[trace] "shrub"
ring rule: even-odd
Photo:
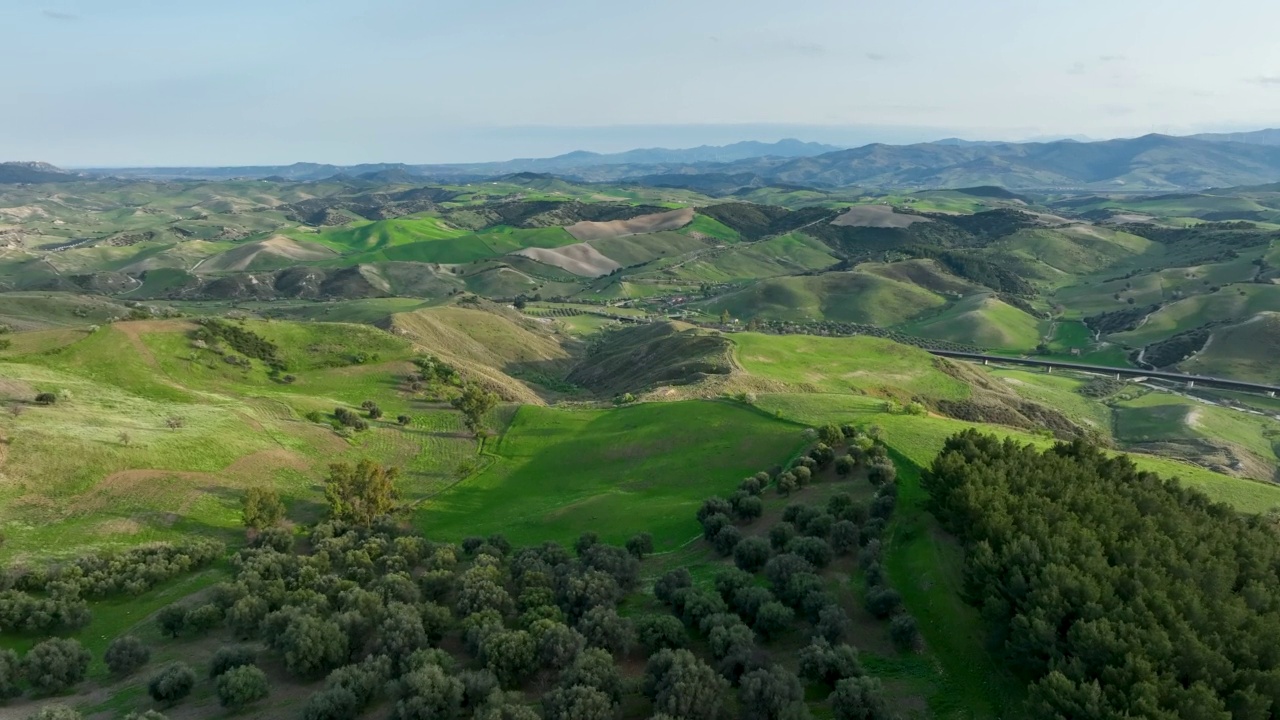
[[[804,703],[804,690],[800,681],[795,674],[779,665],[774,665],[766,669],[762,668],[745,673],[740,679],[740,695],[742,707],[742,717],[748,720],[794,720],[809,716]]]
[[[83,680],[92,657],[90,653],[75,639],[52,638],[35,645],[22,660],[23,675],[37,693],[56,693],[76,685]]]
[[[654,548],[652,534],[645,532],[633,536],[626,541],[626,549],[631,555],[637,559],[642,559],[643,557],[652,553]]]
[[[32,715],[28,716],[28,720],[82,720],[82,715],[74,709],[62,704],[52,704],[44,707]]]
[[[816,638],[810,645],[801,650],[799,657],[800,674],[812,681],[832,687],[842,679],[862,676],[863,672],[856,649],[847,644],[833,645],[823,638]]]
[[[847,614],[839,605],[833,603],[822,606],[818,613],[818,619],[815,628],[819,635],[830,642],[835,643],[842,639],[848,631],[851,624]]]
[[[262,670],[252,665],[243,665],[231,669],[220,675],[216,682],[216,692],[221,706],[235,709],[240,708],[267,697],[269,693],[269,685],[266,677]]]
[[[890,636],[899,650],[906,652],[918,652],[922,647],[923,643],[916,620],[910,614],[902,613],[893,617],[890,626]]]
[[[883,586],[876,586],[870,588],[867,592],[865,600],[866,609],[878,618],[886,618],[892,615],[900,609],[902,601],[900,594],[891,588]]]
[[[113,674],[121,676],[128,675],[147,663],[150,658],[150,649],[135,636],[126,635],[115,638],[108,646],[104,654],[104,661],[108,668]]]
[[[686,568],[681,567],[664,573],[655,583],[653,591],[656,598],[665,604],[670,604],[673,593],[681,588],[690,588],[692,584],[692,576]]]
[[[57,397],[55,393],[49,392],[41,392],[36,395],[35,400],[37,404],[46,406],[55,404],[57,401]]]
[[[836,720],[886,720],[892,717],[883,696],[883,687],[877,679],[865,677],[856,677],[838,681],[830,700]]]
[[[164,668],[150,679],[148,686],[148,693],[156,701],[171,706],[187,696],[193,688],[196,680],[196,675],[190,666],[182,662],[174,662]]]
[[[206,603],[189,611],[184,622],[186,627],[197,633],[207,632],[221,624],[224,614],[221,608],[211,603]]]
[[[245,646],[223,646],[216,651],[210,662],[209,677],[214,679],[234,668],[255,664],[256,654],[251,648]]]
[[[410,425],[413,419],[410,416],[401,414],[397,418],[397,424],[403,427]]]
[[[250,487],[245,493],[243,500],[242,519],[245,526],[250,528],[261,529],[277,525],[284,519],[285,509],[279,495],[275,490],[259,487]]]
[[[0,649],[0,701],[19,696],[22,692],[20,685],[22,677],[22,669],[21,662],[16,652],[10,649]]]

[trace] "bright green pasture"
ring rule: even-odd
[[[415,522],[429,537],[450,540],[502,532],[517,546],[549,540],[570,541],[584,531],[597,531],[605,541],[620,542],[638,531],[652,532],[658,552],[671,550],[699,535],[695,512],[701,501],[712,494],[728,495],[744,477],[785,461],[804,444],[800,427],[734,404],[706,401],[651,403],[618,409],[583,410],[522,406],[504,436],[489,449],[497,458],[493,466],[424,504]]]
[[[798,389],[809,389],[822,392],[848,392],[886,395],[917,394],[935,398],[962,399],[970,395],[966,384],[938,370],[934,357],[922,350],[883,339],[862,336],[848,337],[823,337],[804,335],[768,335],[756,333],[735,333],[732,337],[736,346],[735,356],[739,364],[752,375],[782,381]]]

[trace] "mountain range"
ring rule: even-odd
[[[175,179],[253,178],[303,182],[333,179],[387,183],[411,183],[427,180],[467,182],[519,173],[548,173],[584,182],[630,182],[728,192],[736,188],[778,184],[822,188],[852,187],[909,189],[992,185],[1018,190],[1176,191],[1280,182],[1280,128],[1246,133],[1205,134],[1181,137],[1153,134],[1135,138],[1095,141],[1010,142],[968,141],[953,138],[909,145],[874,144],[848,149],[791,139],[771,143],[749,142],[681,149],[652,148],[609,154],[577,151],[549,158],[518,159],[501,162],[431,165],[377,163],[348,166],[309,163],[275,166],[95,169],[92,175],[126,178]],[[49,182],[74,177],[45,164],[9,163],[0,165],[0,182]]]

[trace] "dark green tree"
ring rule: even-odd
[[[399,472],[396,468],[389,468],[366,458],[353,465],[345,462],[331,464],[325,486],[325,496],[329,506],[331,517],[336,520],[366,527],[372,525],[375,519],[392,512],[398,494],[394,486]]]
[[[575,685],[568,687],[558,687],[545,694],[542,700],[545,720],[613,720],[615,713],[615,704],[606,694],[594,688]]]
[[[747,720],[802,720],[811,717],[804,703],[804,689],[799,679],[795,674],[776,663],[768,668],[762,668],[745,673],[740,680],[740,695],[743,717]]]
[[[633,536],[626,541],[626,549],[631,555],[637,559],[643,559],[643,557],[652,553],[654,548],[652,534],[645,532]]]
[[[116,637],[108,646],[104,654],[104,661],[110,671],[117,676],[124,676],[130,674],[147,663],[150,659],[150,649],[136,637],[131,635]]]
[[[464,690],[462,681],[447,674],[443,668],[433,664],[420,668],[400,678],[401,696],[396,703],[393,717],[397,720],[449,720],[458,716],[461,712]]]
[[[474,433],[480,433],[484,428],[484,416],[495,407],[498,400],[497,395],[474,383],[468,383],[463,389],[462,393],[452,401],[453,407],[462,413],[466,427]]]
[[[744,571],[754,573],[759,571],[768,561],[772,554],[772,548],[769,541],[762,537],[753,536],[744,539],[736,545],[733,552],[735,565]]]
[[[155,701],[163,703],[171,707],[190,694],[195,684],[196,674],[190,666],[182,662],[174,662],[163,668],[148,681],[148,693]]]
[[[83,680],[92,658],[91,654],[77,640],[65,638],[51,638],[35,645],[22,659],[23,676],[36,692],[42,694],[57,693],[76,685]]]
[[[313,677],[337,667],[346,659],[348,648],[348,637],[335,622],[302,614],[290,622],[279,641],[287,670],[301,677]]]
[[[652,701],[655,712],[686,720],[713,720],[719,715],[728,686],[727,682],[708,666],[687,650],[662,650],[650,657],[646,667],[642,693]]]
[[[210,662],[209,677],[214,679],[232,669],[240,666],[253,665],[256,659],[256,654],[251,647],[232,645],[220,647],[214,654]]]
[[[687,631],[682,623],[675,616],[653,614],[638,617],[635,623],[640,644],[651,653],[667,648],[674,649],[684,647],[688,641]]]
[[[877,679],[866,677],[856,677],[837,681],[831,700],[832,707],[836,720],[887,720],[892,716],[884,699],[882,685]]]
[[[260,530],[280,524],[285,516],[285,509],[278,493],[274,489],[259,487],[250,487],[245,492],[242,505],[242,521],[246,527]]]
[[[0,650],[0,701],[19,696],[23,692],[20,683],[23,677],[21,662],[16,652],[8,648]]]
[[[252,665],[243,665],[231,669],[218,676],[216,683],[216,693],[222,706],[233,709],[238,709],[266,698],[269,694],[269,683],[262,670]]]

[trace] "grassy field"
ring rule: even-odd
[[[198,533],[236,540],[240,493],[251,484],[278,488],[297,519],[317,518],[321,501],[319,482],[328,462],[368,456],[402,468],[401,492],[410,500],[427,497],[476,467],[477,443],[463,429],[457,412],[405,393],[401,386],[413,350],[409,342],[369,326],[319,323],[249,322],[245,327],[278,343],[297,380],[290,385],[273,380],[257,359],[246,368],[230,365],[214,354],[193,349],[184,322],[121,323],[93,332],[54,330],[14,345],[22,354],[0,360],[0,404],[19,403],[22,412],[0,414],[0,435],[7,439],[0,454],[0,525],[8,537],[1,552],[8,557],[75,553],[86,547],[134,544]],[[367,398],[378,402],[390,420],[376,421],[370,431],[345,439],[303,417],[312,410],[328,414],[338,405],[357,407]],[[37,392],[56,392],[59,402],[48,407],[28,404]],[[495,411],[489,426],[500,431],[511,413]],[[409,427],[396,426],[393,418],[402,413],[412,416]],[[359,353],[367,355],[365,365],[354,362]]]
[[[826,320],[865,323],[888,327],[906,322],[929,310],[940,308],[947,303],[943,297],[911,283],[897,281],[868,273],[855,271],[827,273],[815,276],[796,276],[764,279],[743,289],[699,304],[699,308],[715,316],[726,310],[735,318],[802,321],[807,320]]]
[[[871,398],[840,394],[771,394],[759,396],[758,406],[783,418],[813,426],[831,422],[880,425],[885,431],[891,447],[904,458],[922,467],[930,463],[949,435],[972,427],[976,424],[940,417],[918,417],[883,412],[880,402]],[[1128,454],[1139,468],[1177,479],[1187,485],[1199,489],[1214,500],[1227,503],[1244,512],[1261,513],[1280,506],[1280,485],[1230,477],[1181,461],[1144,454]],[[1053,441],[1015,429],[989,425],[976,425],[983,430],[1039,446],[1048,446]]]
[[[1134,346],[1142,346],[1213,321],[1227,320],[1244,321],[1259,313],[1280,308],[1280,286],[1256,284],[1225,287],[1214,293],[1191,297],[1169,304],[1152,314],[1139,329],[1111,336],[1116,340]]]
[[[1280,384],[1280,364],[1275,361],[1280,355],[1280,312],[1263,312],[1244,322],[1236,325],[1215,329],[1210,340],[1204,348],[1189,360],[1178,366],[1184,370],[1192,373],[1223,377],[1254,379],[1263,383]]]
[[[901,326],[902,330],[908,334],[974,345],[982,348],[1006,351],[1028,351],[1038,345],[1048,324],[990,295],[975,295],[961,300],[937,315]]]
[[[619,543],[640,530],[652,533],[658,553],[673,550],[700,533],[693,513],[706,496],[729,493],[743,477],[785,461],[802,446],[801,427],[729,403],[689,402],[648,404],[612,410],[571,410],[525,406],[519,409],[506,434],[487,450],[496,456],[495,465],[425,503],[415,522],[428,536],[450,540],[502,531],[515,544],[532,544],[549,538],[567,543],[586,530],[598,531],[606,541]]]
[[[933,357],[923,350],[876,338],[864,337],[830,338],[800,335],[777,336],[754,333],[737,333],[732,336],[737,361],[749,374],[783,382],[800,390],[819,392],[840,392],[889,397],[908,397],[915,395],[949,399],[967,398],[970,390],[966,384],[938,370]]]

